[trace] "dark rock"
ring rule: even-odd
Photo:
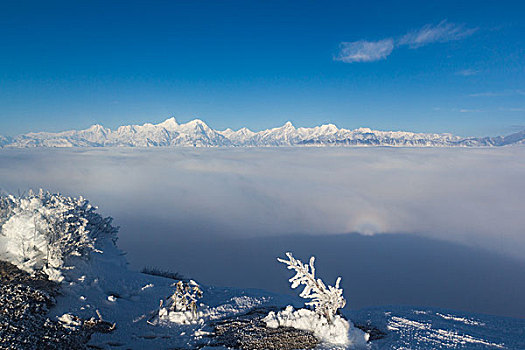
[[[6,261],[0,261],[0,284],[20,284],[33,287],[34,288],[45,291],[53,296],[57,294],[59,287],[58,283],[49,280],[46,275],[41,272],[36,273],[35,275],[31,275],[25,271],[21,270],[14,265]]]
[[[45,291],[21,284],[2,284],[0,286],[0,349],[83,349],[90,334],[82,330],[76,331],[65,328],[58,322],[49,320],[46,315],[50,307],[54,304],[54,300],[50,294]]]
[[[265,308],[261,309],[256,309],[245,315],[234,319],[227,319],[215,325],[215,333],[212,345],[222,345],[229,348],[248,350],[259,350],[263,349],[282,350],[307,349],[313,349],[319,344],[319,340],[310,332],[286,327],[280,327],[276,329],[268,328],[261,318],[266,316],[270,310]]]
[[[368,323],[366,324],[354,324],[355,327],[369,334],[369,342],[372,341],[381,339],[386,337],[387,333],[384,332],[378,328]]]
[[[66,328],[59,322],[51,320],[46,316],[49,310],[55,303],[54,296],[59,292],[59,284],[49,281],[45,275],[41,274],[31,275],[19,269],[14,265],[4,261],[0,261],[0,349],[48,349],[52,350],[59,349],[85,349],[90,336],[94,331],[110,331],[114,325],[101,320],[90,320],[82,322],[84,326],[77,329]]]

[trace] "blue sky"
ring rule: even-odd
[[[289,120],[298,126],[312,126],[330,122],[345,128],[370,127],[375,129],[444,132],[473,136],[507,134],[525,128],[525,4],[520,1],[367,1],[164,1],[22,1],[0,2],[0,134],[11,135],[32,131],[59,131],[99,123],[112,128],[122,124],[159,122],[172,115],[182,122],[198,117],[217,129],[246,126],[255,130],[278,126]]]

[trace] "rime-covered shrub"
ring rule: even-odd
[[[162,300],[159,309],[158,317],[161,321],[164,320],[180,324],[186,324],[198,322],[199,316],[197,309],[197,301],[204,295],[198,284],[192,280],[187,281],[189,282],[180,281],[172,285],[176,287],[175,292],[169,297],[165,306],[164,306]]]
[[[63,271],[74,267],[67,265],[66,260],[73,256],[88,259],[91,252],[99,252],[100,246],[100,241],[109,239],[114,245],[118,228],[112,226],[112,219],[102,217],[90,203],[82,197],[73,198],[47,192],[40,190],[38,194],[31,192],[26,196],[0,195],[0,259],[6,260],[28,272],[42,271],[48,275],[51,280],[59,281],[63,280]]]
[[[294,258],[292,254],[287,251],[288,260],[278,258],[277,260],[287,265],[287,268],[296,271],[295,276],[289,279],[292,289],[296,289],[300,284],[305,286],[303,290],[300,294],[300,297],[312,300],[304,304],[312,307],[318,315],[326,318],[328,322],[332,322],[333,318],[336,314],[338,309],[342,308],[346,305],[346,301],[342,295],[343,291],[339,286],[341,277],[338,277],[334,286],[326,286],[321,279],[315,277],[315,266],[314,268],[315,256],[310,258],[309,264],[304,264],[299,260]]]
[[[174,294],[170,297],[170,303],[168,306],[171,311],[183,311],[181,312],[190,311],[196,318],[197,314],[197,300],[202,297],[202,292],[198,284],[191,279],[187,284],[182,281],[176,282],[176,290]]]
[[[290,327],[312,332],[320,341],[345,346],[352,345],[365,345],[369,335],[354,327],[352,323],[337,314],[337,310],[344,307],[346,302],[342,295],[343,291],[339,286],[340,276],[336,281],[335,286],[326,286],[322,280],[315,277],[314,257],[310,258],[309,264],[304,264],[299,260],[294,258],[289,251],[286,255],[288,259],[277,258],[279,262],[286,264],[288,269],[293,270],[297,273],[289,280],[293,289],[304,284],[304,289],[299,295],[303,298],[312,300],[305,303],[314,310],[304,309],[294,310],[293,306],[288,306],[283,310],[277,312],[271,311],[263,320],[268,328]]]

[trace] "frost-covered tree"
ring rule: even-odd
[[[104,242],[115,243],[118,228],[112,226],[112,218],[105,218],[96,212],[96,208],[83,198],[73,198],[47,192],[40,190],[38,194],[31,192],[24,196],[0,195],[0,258],[9,261],[24,270],[29,272],[42,271],[48,275],[50,279],[60,281],[64,278],[63,272],[72,268],[65,262],[71,257],[89,258],[91,252],[99,252]]]
[[[338,277],[334,286],[326,286],[321,279],[315,277],[315,266],[314,268],[315,256],[310,258],[309,264],[304,264],[299,260],[294,258],[290,252],[286,252],[287,260],[279,258],[277,260],[287,265],[288,269],[296,271],[296,275],[289,279],[292,289],[296,288],[300,285],[304,285],[304,290],[300,293],[300,297],[312,300],[305,305],[312,306],[317,314],[326,318],[331,323],[339,308],[343,308],[346,304],[346,301],[342,295],[343,291],[339,286],[341,277]]]

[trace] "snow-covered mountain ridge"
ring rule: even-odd
[[[280,127],[255,132],[243,127],[236,131],[229,129],[218,131],[211,128],[202,120],[196,119],[180,125],[173,117],[158,124],[131,125],[120,126],[115,131],[97,124],[83,130],[73,130],[55,133],[43,132],[29,133],[13,137],[0,137],[0,148],[59,147],[222,147],[267,147],[290,146],[397,146],[420,147],[448,147],[501,146],[516,144],[525,144],[525,130],[508,136],[488,137],[461,137],[446,133],[441,134],[398,131],[380,131],[363,128],[352,130],[337,127],[331,124],[308,128],[303,127],[295,128],[290,121]]]

